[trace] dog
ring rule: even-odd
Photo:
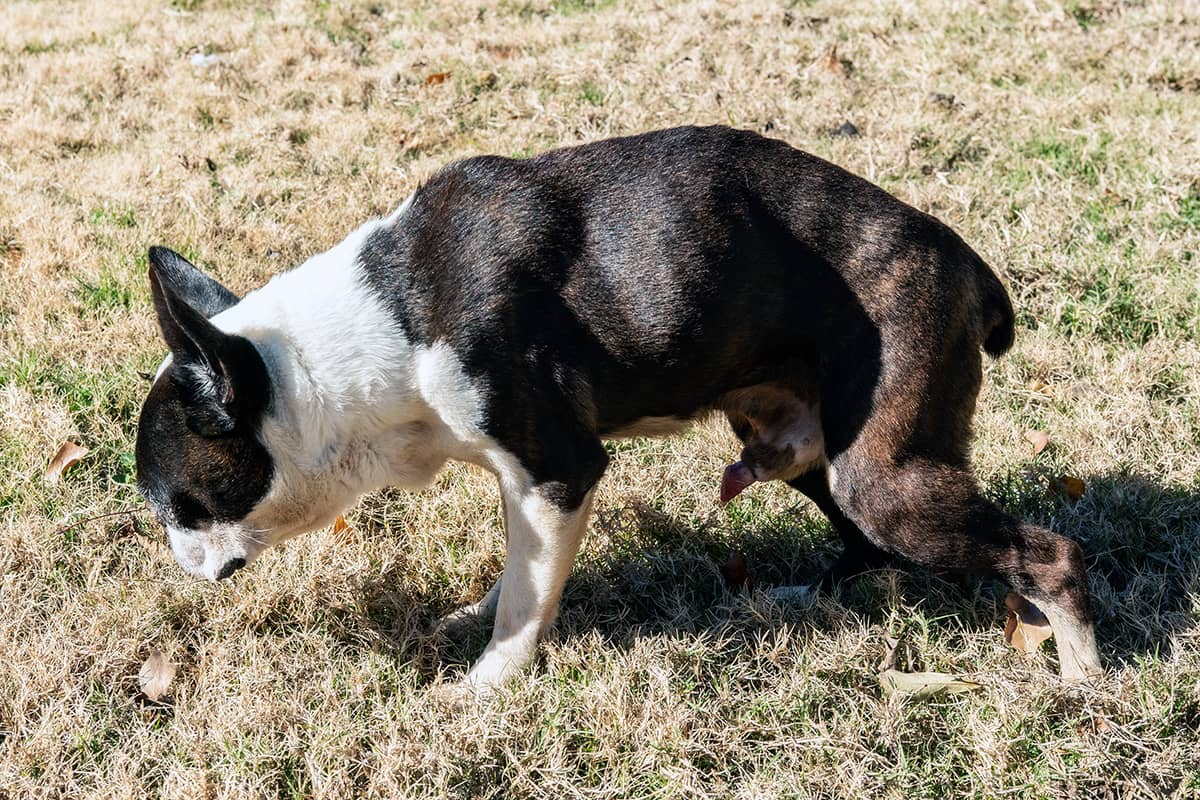
[[[141,411],[136,446],[137,482],[185,571],[214,581],[228,577],[272,545],[328,524],[365,492],[384,486],[425,487],[450,458],[480,465],[496,474],[502,496],[508,555],[501,577],[482,600],[458,613],[494,618],[493,637],[467,675],[469,685],[488,690],[521,671],[553,620],[607,462],[603,438],[670,435],[706,413],[725,413],[747,448],[721,484],[730,497],[753,480],[782,479],[807,496],[828,516],[846,546],[822,581],[829,586],[896,555],[932,567],[1000,577],[1043,609],[1055,633],[1063,678],[1081,680],[1100,672],[1083,557],[1077,543],[1004,513],[981,494],[968,462],[971,419],[981,382],[983,353],[1000,356],[1014,340],[1014,310],[998,277],[951,229],[857,176],[775,139],[723,127],[684,127],[554,150],[532,158],[475,157],[447,165],[424,183],[388,217],[367,222],[334,247],[240,298],[167,248],[151,247],[149,277],[156,317],[169,350]]]

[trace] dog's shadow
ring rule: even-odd
[[[560,639],[598,634],[607,646],[626,649],[645,636],[686,636],[719,630],[722,636],[750,640],[782,620],[826,634],[853,618],[856,624],[887,626],[898,605],[919,606],[933,634],[1003,629],[1007,588],[1000,581],[945,575],[902,560],[848,582],[824,596],[820,604],[781,605],[780,614],[754,614],[755,590],[781,586],[815,584],[841,548],[835,532],[818,510],[798,494],[796,504],[783,512],[756,514],[736,531],[717,523],[690,524],[643,504],[599,512],[595,526],[604,543],[585,548],[564,590],[557,629]],[[988,487],[994,499],[1013,513],[1079,540],[1085,549],[1101,654],[1111,669],[1151,656],[1167,657],[1177,635],[1200,626],[1200,612],[1192,600],[1200,591],[1200,494],[1166,487],[1136,475],[1100,475],[1085,480],[1086,491],[1076,502],[1051,493],[1042,479],[1017,473]],[[451,640],[429,634],[438,616],[451,610],[436,595],[411,595],[395,584],[396,577],[384,574],[366,577],[360,623],[373,631],[372,642],[427,675],[458,673],[479,654],[490,636],[490,625],[470,627]]]

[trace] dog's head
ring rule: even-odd
[[[281,491],[281,475],[291,472],[285,458],[273,451],[263,429],[274,411],[272,378],[262,355],[247,338],[221,330],[209,319],[239,303],[238,297],[169,249],[157,247],[150,250],[150,279],[153,301],[161,331],[172,355],[161,366],[141,411],[136,444],[137,486],[167,532],[176,560],[191,574],[211,580],[225,578],[283,538],[319,525],[307,503],[296,501],[295,492]]]

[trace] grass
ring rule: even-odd
[[[1028,797],[1200,797],[1200,280],[1200,198],[1195,171],[1200,119],[1200,22],[1176,3],[924,2],[558,0],[256,4],[227,0],[15,2],[0,28],[0,797]],[[1017,348],[989,366],[976,420],[975,464],[989,497],[1084,544],[1108,674],[1093,687],[1070,689],[1055,682],[1052,648],[1027,661],[1002,643],[1004,587],[912,569],[882,570],[804,608],[773,604],[763,588],[811,580],[837,553],[827,523],[805,500],[768,486],[718,508],[719,472],[737,450],[721,426],[708,423],[675,440],[614,442],[594,521],[565,595],[558,633],[527,678],[486,707],[461,703],[446,691],[486,641],[486,632],[440,645],[425,635],[435,617],[482,594],[504,565],[497,493],[487,475],[454,465],[428,491],[371,495],[348,515],[352,530],[298,538],[222,586],[199,585],[181,573],[131,487],[133,438],[145,380],[162,355],[144,276],[147,245],[172,244],[241,292],[336,242],[368,216],[387,212],[446,161],[485,152],[528,156],[550,147],[692,121],[731,123],[774,135],[856,171],[955,227],[1003,276],[1020,314]],[[886,699],[874,675],[889,635],[900,637],[904,668],[952,671],[985,684],[978,693],[912,703]],[[137,671],[153,648],[179,667],[168,703],[151,704],[138,692]],[[58,486],[39,480],[50,454],[68,438],[92,451]],[[731,592],[720,569],[739,553],[757,588]],[[1047,490],[1063,474],[1086,481],[1077,503]],[[1034,458],[1022,434],[1048,431],[1051,445]],[[830,136],[846,120],[863,135]],[[833,43],[842,70],[824,66]]]

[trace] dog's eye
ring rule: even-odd
[[[206,522],[212,519],[211,515],[205,507],[192,496],[183,492],[175,494],[172,499],[173,510],[177,521],[180,526],[186,528],[194,528],[200,523]]]

